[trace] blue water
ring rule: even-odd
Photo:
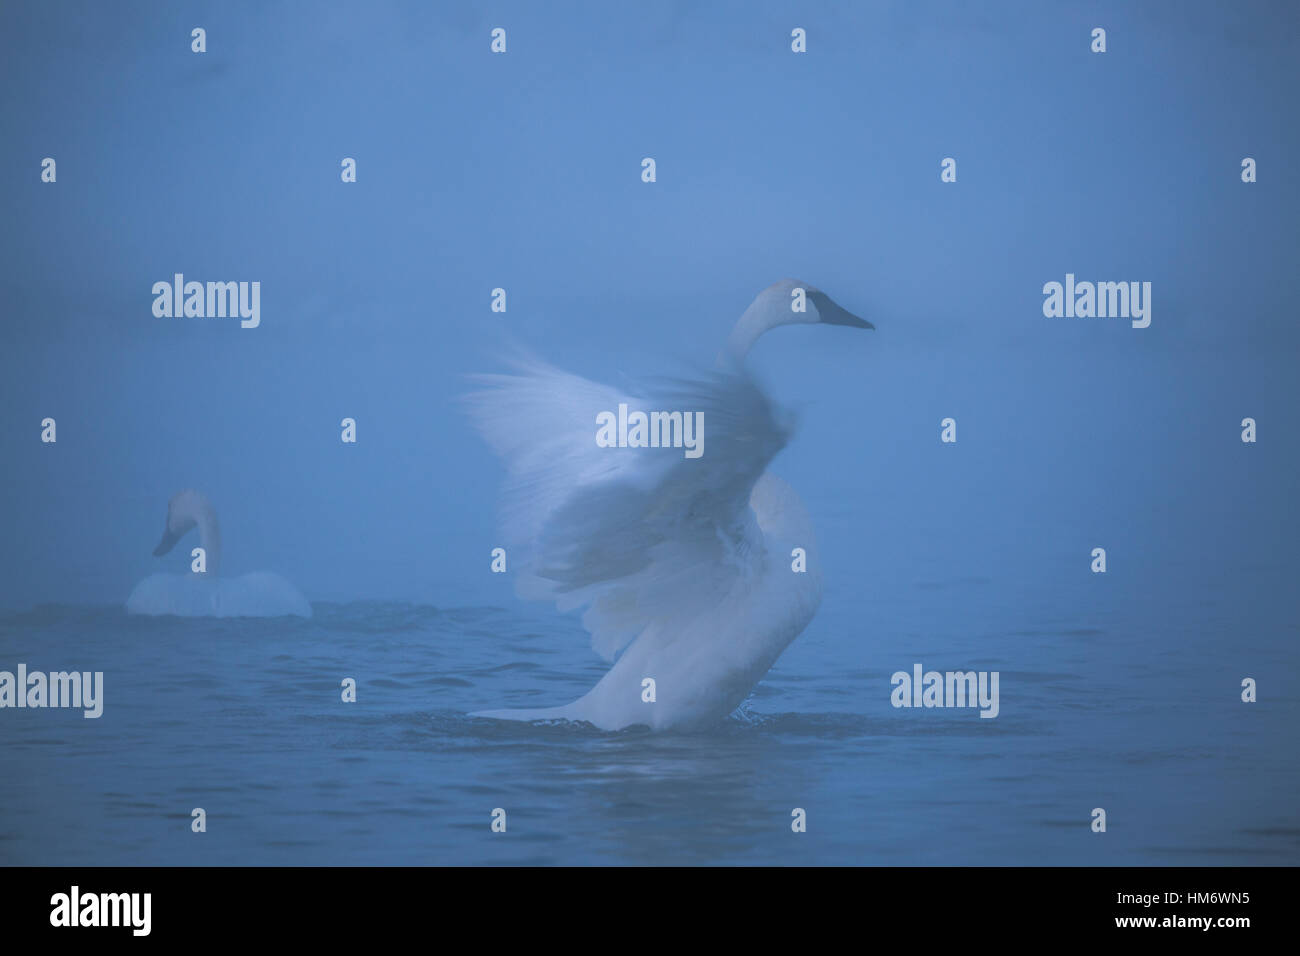
[[[1278,749],[1279,730],[1296,727],[1297,703],[1268,693],[1296,681],[1294,633],[1277,645],[1243,635],[1226,651],[1220,629],[1227,609],[1211,584],[1152,631],[1117,592],[1097,589],[1085,621],[1052,613],[1044,594],[1000,600],[997,579],[967,575],[836,596],[734,716],[707,732],[661,734],[500,723],[465,716],[476,707],[562,703],[583,693],[604,671],[575,621],[541,611],[368,602],[316,605],[313,620],[132,619],[118,608],[48,606],[0,618],[5,667],[103,669],[105,716],[87,721],[76,711],[7,710],[0,725],[0,862],[37,864],[826,864],[1297,864],[1300,860],[1296,754]],[[990,721],[973,711],[892,709],[889,674],[912,663],[1001,670],[1001,714]],[[1237,698],[1235,655],[1257,662],[1264,700],[1251,706]],[[1107,833],[1090,832],[1091,809],[1107,809]],[[207,833],[190,833],[192,808],[207,810]],[[358,702],[341,702],[340,680],[357,679]],[[889,620],[909,622],[896,637],[871,636]],[[794,807],[807,810],[807,833],[789,828]],[[491,812],[506,809],[507,832],[491,833]]]

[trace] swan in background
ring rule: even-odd
[[[744,360],[760,335],[779,326],[806,322],[874,329],[807,283],[786,278],[763,290],[738,320],[712,374],[627,394],[526,357],[515,362],[515,374],[474,376],[484,389],[466,396],[470,416],[508,468],[503,526],[521,597],[553,600],[560,611],[585,608],[582,620],[599,655],[615,663],[589,693],[568,705],[541,709],[483,711],[470,716],[510,720],[568,719],[610,731],[640,724],[656,729],[687,727],[723,718],[735,709],[815,615],[823,596],[820,564],[809,518],[795,491],[765,469],[790,438],[793,424],[745,371]],[[702,454],[692,459],[679,447],[601,447],[596,440],[599,414],[620,412],[620,404],[632,411],[703,412]],[[795,548],[806,553],[806,572],[795,571]]]
[[[136,585],[126,603],[127,613],[152,616],[169,615],[188,617],[229,617],[312,616],[311,606],[296,588],[282,577],[270,572],[255,572],[228,579],[219,577],[222,556],[220,531],[215,512],[205,495],[193,490],[184,490],[170,499],[163,536],[152,553],[156,556],[166,555],[191,529],[198,528],[200,545],[205,551],[206,571],[181,574],[154,573]]]

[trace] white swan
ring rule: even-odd
[[[695,381],[678,381],[631,396],[531,359],[518,360],[518,374],[475,377],[488,388],[467,396],[471,416],[509,469],[504,526],[521,596],[552,599],[562,611],[585,607],[582,623],[591,632],[594,649],[609,661],[626,648],[592,691],[568,705],[544,709],[483,711],[471,716],[513,720],[570,719],[613,730],[639,724],[662,730],[720,719],[735,709],[815,614],[822,597],[821,572],[809,518],[793,489],[765,469],[791,435],[791,424],[744,371],[744,358],[761,334],[782,324],[819,323],[874,329],[807,283],[786,279],[767,287],[739,318],[714,374]],[[622,409],[703,414],[702,454],[694,459],[673,447],[601,447],[596,440],[598,414]],[[806,572],[794,571],[796,547],[806,553]]]
[[[227,617],[312,616],[311,606],[296,588],[282,577],[270,572],[255,572],[228,579],[220,578],[221,538],[215,512],[205,496],[194,490],[185,490],[173,496],[169,502],[166,523],[162,538],[152,554],[163,556],[191,529],[198,527],[200,545],[205,551],[206,571],[181,574],[154,573],[136,585],[126,602],[127,613],[152,616],[171,615],[186,617]]]

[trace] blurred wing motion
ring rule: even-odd
[[[751,582],[763,568],[764,542],[749,501],[756,482],[790,437],[770,400],[742,370],[719,371],[694,380],[672,380],[633,397],[530,358],[517,361],[515,374],[479,376],[473,380],[485,388],[466,397],[472,418],[508,468],[504,519],[509,553],[519,561],[521,597],[553,599],[560,611],[587,608],[582,619],[597,652],[609,660],[636,637],[669,644],[741,584]],[[700,457],[687,458],[682,447],[613,448],[597,445],[597,416],[604,411],[618,416],[620,403],[629,411],[703,413]]]

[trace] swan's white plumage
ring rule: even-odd
[[[311,605],[289,581],[272,572],[254,572],[230,578],[220,577],[222,554],[220,530],[215,511],[205,496],[193,490],[185,490],[170,498],[167,518],[162,538],[154,551],[155,557],[165,554],[192,529],[198,529],[200,545],[205,551],[205,572],[183,574],[159,573],[150,575],[137,584],[127,599],[126,608],[129,614],[150,616],[211,617],[237,617],[312,616]]]
[[[744,370],[743,357],[758,336],[776,325],[820,321],[870,328],[808,285],[817,298],[812,312],[790,317],[789,290],[801,284],[785,279],[766,290],[744,314],[716,372],[638,389],[631,394],[567,373],[535,358],[517,359],[513,374],[476,377],[485,388],[467,397],[471,416],[508,469],[503,528],[521,596],[551,599],[561,611],[585,608],[582,620],[601,656],[618,660],[591,692],[569,705],[547,709],[485,711],[476,716],[521,720],[561,718],[586,721],[608,730],[642,723],[657,728],[684,726],[719,718],[734,710],[816,612],[823,588],[810,521],[792,489],[765,469],[791,435],[791,424]],[[622,404],[634,410],[704,412],[704,454],[692,460],[679,448],[605,448],[595,442],[597,416]],[[791,566],[795,547],[806,551],[808,571],[796,574]],[[655,702],[641,698],[645,678],[655,679]]]
[[[126,608],[129,614],[149,616],[210,617],[241,617],[312,616],[311,606],[298,590],[282,576],[271,572],[252,572],[240,576],[225,578],[193,573],[158,573],[150,575],[137,584],[127,599]]]
[[[749,505],[749,493],[773,456],[785,445],[788,433],[768,399],[744,372],[720,372],[696,381],[674,381],[632,397],[563,372],[538,360],[521,360],[516,375],[482,377],[492,388],[469,397],[475,421],[509,467],[504,524],[510,550],[523,558],[518,587],[522,596],[553,600],[562,612],[585,607],[583,621],[599,654],[608,659],[653,625],[676,626],[704,612],[738,580],[748,581],[762,565],[764,546]],[[635,409],[700,411],[704,416],[704,454],[689,460],[680,448],[601,448],[595,443],[596,415],[621,403]]]

